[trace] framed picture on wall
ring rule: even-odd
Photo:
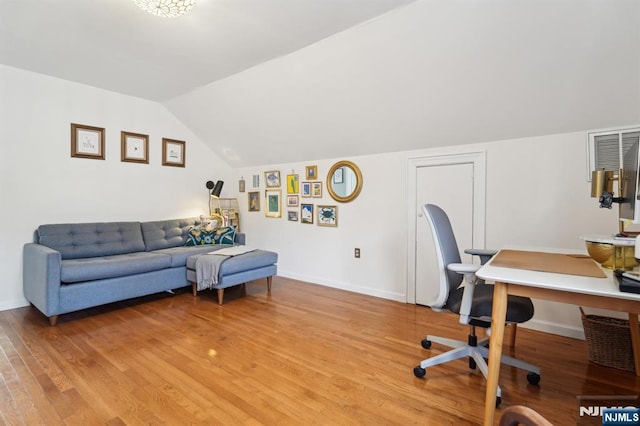
[[[248,192],[248,211],[251,212],[256,212],[260,211],[260,193],[257,191],[253,192]]]
[[[298,211],[287,211],[288,215],[287,216],[289,221],[298,221]]]
[[[280,218],[281,216],[281,190],[277,189],[266,189],[265,192],[265,200],[266,198],[265,206],[265,217]]]
[[[179,167],[185,167],[185,156],[186,142],[182,141],[163,138],[162,141],[163,145],[162,150],[162,165],[168,166]]]
[[[311,197],[311,182],[302,182],[301,187],[301,197],[306,198]]]
[[[280,171],[275,170],[273,171],[268,171],[264,173],[265,175],[266,188],[278,188],[281,186],[280,175]]]
[[[287,195],[287,206],[290,207],[296,207],[300,204],[299,203],[298,195]]]
[[[322,182],[312,182],[312,197],[317,198],[323,197],[322,196]]]
[[[121,161],[126,162],[142,163],[147,164],[149,163],[148,156],[148,152],[149,136],[144,134],[121,131]]]
[[[299,192],[299,175],[297,174],[291,174],[287,175],[287,193],[290,194],[298,194]]]
[[[318,167],[314,165],[312,166],[307,166],[305,167],[306,175],[306,179],[309,180],[313,180],[317,179],[318,172],[317,168]]]
[[[302,223],[309,224],[313,224],[314,209],[314,205],[312,204],[301,204],[300,213],[300,222]]]
[[[333,205],[332,206],[326,205],[317,205],[317,222],[318,226],[326,226],[337,227],[337,206]]]
[[[72,123],[71,124],[71,157],[105,160],[105,154],[104,147],[105,143],[105,129],[103,128]]]

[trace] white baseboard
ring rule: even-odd
[[[548,333],[581,340],[585,340],[584,332],[582,328],[575,327],[533,319],[517,326],[520,327],[534,330]]]
[[[378,290],[359,286],[355,286],[348,283],[338,282],[333,281],[322,278],[305,275],[279,270],[278,275],[284,277],[298,280],[313,284],[316,284],[339,289],[372,296],[396,301],[406,303],[406,295],[404,294]],[[519,327],[525,328],[548,333],[576,339],[585,340],[583,328],[574,327],[562,324],[553,323],[542,320],[533,319],[525,323],[519,325]]]
[[[405,303],[406,301],[406,295],[403,293],[398,293],[358,286],[353,285],[349,283],[339,282],[324,279],[324,278],[298,274],[287,271],[278,270],[278,275],[284,277],[306,282],[312,284],[316,284],[338,289],[349,291],[356,293],[392,300]]]
[[[0,311],[3,311],[22,307],[29,306],[29,301],[23,298],[22,298],[20,299],[5,301],[0,303]]]

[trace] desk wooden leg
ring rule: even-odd
[[[638,318],[638,314],[634,313],[628,313],[630,330],[632,345],[634,359],[635,371],[637,376],[640,376],[640,332]]]
[[[494,424],[495,408],[502,350],[505,326],[507,302],[507,284],[496,282],[494,288],[491,333],[491,339],[489,351],[487,384],[485,400],[484,425],[492,426]]]

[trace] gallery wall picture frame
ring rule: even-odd
[[[317,198],[323,197],[322,196],[322,182],[318,181],[319,182],[312,182],[312,187],[311,191],[312,197]]]
[[[294,195],[290,194],[291,195],[287,195],[287,207],[295,207],[299,206],[299,200],[298,195]]]
[[[314,205],[312,204],[301,204],[300,211],[300,222],[306,224],[313,224],[314,218]]]
[[[337,215],[337,205],[317,205],[317,226],[323,226],[336,227],[338,218]]]
[[[239,191],[240,193],[244,193],[245,191],[246,185],[245,181],[243,177],[242,176],[238,183],[239,185]]]
[[[71,123],[71,157],[105,160],[105,128],[85,125],[75,123]]]
[[[264,172],[265,176],[266,187],[269,188],[278,188],[281,186],[280,171],[276,170],[272,170],[274,171],[268,171]]]
[[[162,141],[162,165],[166,166],[179,167],[185,167],[186,149],[186,142],[178,140],[163,138]]]
[[[144,134],[122,131],[121,132],[121,162],[128,162],[148,164],[149,160],[148,154],[149,136]]]
[[[298,211],[288,211],[287,213],[287,217],[289,221],[298,221]]]
[[[287,177],[287,193],[290,194],[298,194],[299,192],[299,175],[297,174],[288,174]]]
[[[311,196],[312,192],[311,183],[312,182],[302,182],[301,187],[301,197],[306,198],[312,197]]]
[[[260,182],[260,175],[256,174],[257,175],[252,175],[252,185],[254,189],[257,188],[259,188]]]
[[[260,194],[259,190],[254,192],[248,192],[248,211],[251,212],[259,212],[260,210]]]
[[[316,164],[311,166],[307,166],[305,167],[306,177],[307,180],[314,180],[318,178],[318,172]]]
[[[265,216],[273,218],[280,218],[282,214],[281,191],[280,189],[266,189],[265,192]]]

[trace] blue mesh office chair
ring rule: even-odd
[[[429,305],[435,311],[448,311],[460,315],[460,323],[471,326],[467,342],[429,335],[421,342],[424,349],[429,349],[433,342],[453,348],[452,350],[424,360],[414,368],[415,377],[422,378],[426,373],[426,368],[464,357],[469,357],[469,368],[479,368],[486,379],[489,368],[484,358],[488,358],[488,349],[484,345],[488,342],[488,338],[477,341],[475,326],[489,328],[491,324],[493,293],[493,286],[477,279],[475,273],[482,265],[470,264],[462,264],[460,255],[451,224],[445,212],[437,205],[427,204],[422,207],[432,232],[436,251],[439,274],[438,293]],[[533,304],[529,298],[508,295],[507,323],[522,323],[532,318],[534,311]],[[528,371],[527,380],[532,384],[538,384],[540,379],[540,368],[508,356],[502,355],[502,363]],[[496,251],[479,249],[467,249],[466,253],[480,256],[483,265]],[[498,386],[496,406],[501,403],[501,391]]]

